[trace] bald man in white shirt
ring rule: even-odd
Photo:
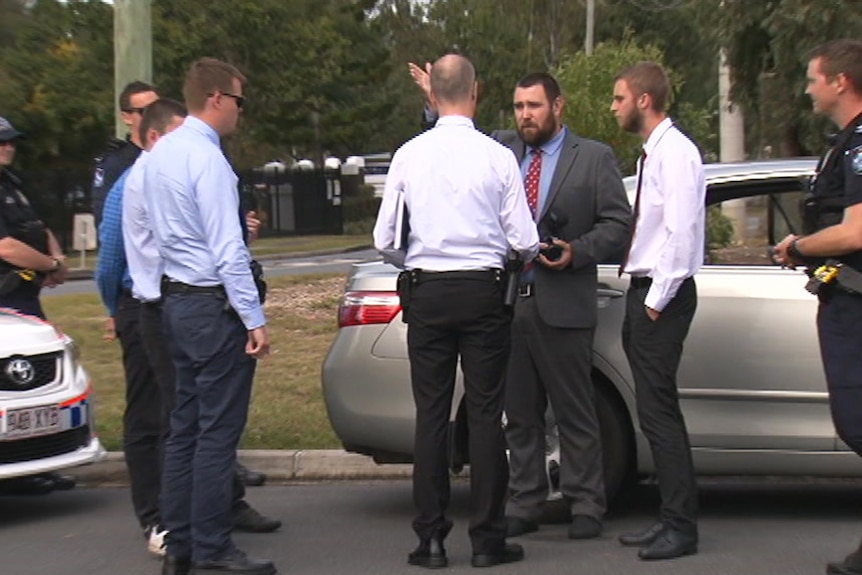
[[[410,565],[440,569],[448,564],[443,542],[453,523],[445,516],[449,499],[448,430],[456,369],[459,357],[464,378],[468,421],[472,510],[469,529],[474,567],[487,567],[521,560],[525,554],[519,545],[507,544],[504,508],[508,476],[502,420],[504,392],[503,375],[509,350],[511,311],[504,307],[502,277],[508,250],[515,250],[528,262],[539,252],[539,238],[527,204],[519,167],[509,150],[475,129],[472,119],[475,112],[477,87],[473,65],[463,56],[446,55],[431,67],[431,92],[440,115],[435,127],[404,144],[393,157],[374,233],[375,247],[388,256],[399,246],[398,222],[400,206],[406,204],[409,214],[409,233],[403,263],[410,282],[410,303],[406,313],[412,386],[417,411],[415,441],[413,487],[418,514],[412,525],[421,543],[407,558]]]
[[[669,559],[697,552],[697,488],[688,435],[678,399],[676,377],[685,339],[697,306],[696,286],[693,277],[703,263],[705,215],[705,181],[701,155],[696,146],[674,126],[666,112],[670,91],[670,82],[664,70],[654,62],[641,62],[625,70],[616,77],[611,108],[623,130],[639,134],[643,140],[643,151],[638,166],[638,185],[633,215],[632,238],[620,269],[631,276],[622,335],[623,345],[633,373],[640,426],[651,447],[661,497],[660,520],[643,532],[621,535],[620,543],[640,547],[639,558],[646,560]]]

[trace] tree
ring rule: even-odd
[[[728,51],[728,61],[735,71],[732,98],[752,112],[753,122],[746,130],[752,134],[750,145],[759,155],[771,150],[774,155],[800,155],[822,151],[827,143],[824,133],[830,128],[826,119],[814,117],[810,111],[810,99],[804,95],[807,52],[825,41],[843,37],[856,38],[862,36],[862,3],[839,0],[775,0],[768,2],[754,2],[739,0],[725,0],[716,34]]]
[[[607,143],[614,149],[623,173],[632,173],[641,147],[639,137],[621,130],[610,110],[611,99],[615,75],[629,66],[644,60],[651,60],[664,65],[664,55],[656,45],[639,45],[630,34],[626,34],[622,42],[606,42],[598,44],[591,56],[578,52],[562,57],[559,65],[552,71],[560,84],[565,97],[564,120],[570,129],[581,135]],[[710,122],[710,112],[678,100],[671,104],[669,112],[700,147],[702,151],[711,149],[715,144]],[[665,65],[671,78],[675,95],[684,83],[682,75]]]

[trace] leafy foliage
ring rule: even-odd
[[[752,114],[750,148],[755,148],[759,154],[796,155],[823,151],[826,144],[824,133],[830,129],[825,119],[814,117],[810,112],[810,99],[804,94],[807,53],[822,42],[843,37],[854,38],[862,37],[862,3],[839,0],[774,0],[767,2],[754,2],[742,0],[725,0],[716,29],[717,38],[728,48],[728,60],[735,72],[733,98]]]
[[[563,57],[553,73],[560,84],[567,101],[564,110],[564,119],[567,125],[577,133],[609,144],[615,151],[623,172],[632,173],[641,148],[639,136],[622,132],[610,110],[612,90],[615,76],[627,67],[645,59],[663,63],[665,57],[656,45],[639,45],[628,32],[621,42],[608,42],[597,45],[591,57],[580,51]],[[670,109],[671,115],[676,117],[681,127],[703,148],[714,144],[709,114],[687,103],[675,102]],[[676,94],[683,84],[682,75],[667,67]]]

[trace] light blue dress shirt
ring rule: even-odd
[[[239,218],[238,178],[220,149],[218,134],[207,123],[189,115],[180,127],[159,139],[149,155],[144,175],[144,195],[157,247],[163,262],[165,275],[171,280],[195,286],[210,286],[223,285],[230,303],[248,330],[265,325],[265,319],[250,269],[251,257],[245,244]]]

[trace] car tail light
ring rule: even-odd
[[[338,322],[340,327],[375,324],[388,324],[398,314],[401,309],[397,293],[385,291],[349,291],[344,294],[338,312]]]

